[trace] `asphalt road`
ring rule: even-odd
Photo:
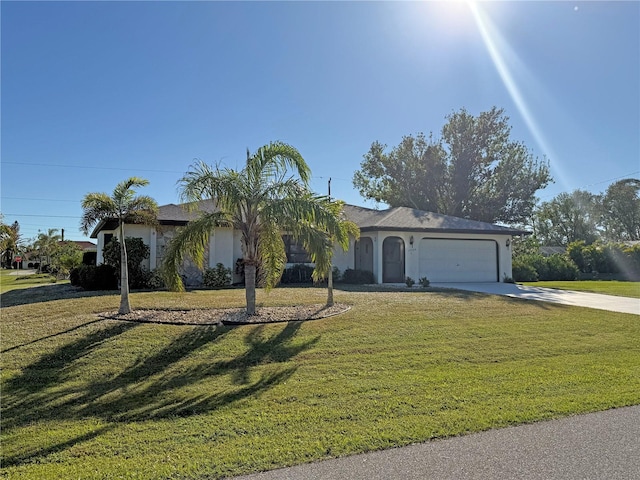
[[[355,479],[450,480],[473,479],[584,480],[640,480],[640,405],[525,425],[493,430],[459,437],[319,462],[236,478],[236,480],[348,480]]]

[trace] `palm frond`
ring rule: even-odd
[[[101,220],[114,217],[117,218],[118,211],[117,206],[111,197],[105,193],[88,193],[83,199],[81,203],[83,214],[81,218],[80,227],[85,234],[88,234],[90,229]]]
[[[281,234],[281,232],[276,223],[266,221],[262,224],[258,238],[258,248],[261,270],[261,274],[267,290],[277,285],[281,277],[286,265],[286,255],[284,243]]]
[[[250,171],[250,175],[273,176],[285,172],[290,168],[297,174],[305,185],[309,183],[311,176],[311,172],[309,167],[298,150],[292,146],[282,142],[273,142],[259,148],[254,154],[250,156],[247,162],[247,167]]]
[[[204,258],[210,236],[212,235],[215,227],[228,224],[225,214],[218,212],[214,213],[207,213],[190,222],[184,227],[178,229],[175,237],[170,241],[165,253],[160,270],[163,278],[168,288],[173,291],[184,291],[184,287],[180,274],[180,269],[186,256],[190,257],[197,266],[203,268]]]
[[[132,199],[128,205],[125,220],[126,223],[131,223],[149,225],[157,225],[158,206],[154,199],[148,196],[139,196]]]

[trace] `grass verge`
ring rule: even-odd
[[[550,281],[528,282],[523,282],[524,285],[567,290],[579,291],[635,298],[640,298],[640,282],[621,281],[613,280],[585,280],[581,281]]]
[[[41,285],[47,285],[55,283],[68,283],[68,280],[57,280],[56,277],[49,274],[26,273],[21,270],[0,269],[0,293],[4,293],[12,290],[29,288]]]
[[[97,319],[94,313],[117,309],[118,294],[29,303],[2,308],[2,475],[8,478],[35,479],[79,478],[194,479],[217,478],[544,419],[640,403],[640,323],[637,316],[462,292],[390,292],[336,291],[336,300],[353,306],[344,315],[311,322],[225,328],[143,324]],[[173,292],[132,294],[133,308],[187,308],[243,306],[243,290]],[[258,302],[269,306],[323,302],[327,291],[313,288],[285,288],[259,294]]]

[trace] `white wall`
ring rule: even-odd
[[[211,268],[215,267],[217,263],[222,263],[226,268],[230,268],[233,270],[235,264],[234,251],[234,231],[230,228],[216,228],[214,234],[210,238],[210,244],[209,267]]]
[[[405,275],[417,280],[424,275],[419,270],[419,247],[420,239],[425,238],[494,240],[498,244],[499,282],[503,281],[505,277],[512,277],[512,271],[511,246],[507,247],[507,239],[511,245],[511,236],[507,235],[450,234],[444,233],[394,231],[386,231],[382,232],[367,232],[361,236],[372,237],[374,253],[374,274],[378,283],[382,283],[383,277],[383,268],[382,247],[385,237],[400,237],[405,243]],[[354,249],[352,244],[349,252],[351,264],[349,268],[353,268]],[[411,236],[414,241],[411,246]]]

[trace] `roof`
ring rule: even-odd
[[[195,203],[183,204],[178,205],[174,204],[163,205],[159,207],[158,216],[158,221],[162,224],[185,224],[190,220],[197,218],[198,212],[205,211],[210,213],[216,211],[215,203],[211,200],[206,200]],[[192,206],[196,206],[196,211],[190,210],[188,209]]]
[[[451,216],[404,207],[396,207],[383,210],[377,210],[346,204],[344,208],[345,217],[359,226],[361,231],[382,231],[397,230],[423,232],[469,233],[483,234],[524,235],[530,233],[525,231],[508,227]],[[190,211],[188,207],[195,204],[171,204],[160,206],[157,219],[161,225],[184,225],[197,216],[198,211],[214,212],[217,208],[212,200],[205,201],[197,202],[195,211]],[[97,238],[98,232],[104,229],[111,230],[117,228],[117,220],[111,219],[101,221],[91,234],[91,238]]]
[[[95,250],[97,249],[97,245],[92,242],[87,241],[83,241],[63,240],[65,241],[60,241],[57,243],[61,244],[70,243],[74,243],[84,251],[88,251]]]
[[[168,204],[159,207],[157,218],[158,222],[162,225],[186,225],[191,220],[197,218],[197,212],[204,210],[208,212],[212,212],[216,210],[215,203],[211,200],[197,202],[197,211],[189,211],[189,207],[194,203],[180,204]],[[103,230],[115,230],[118,225],[117,219],[113,218],[101,220],[92,231],[89,238],[97,238],[98,233]]]
[[[375,210],[346,204],[344,210],[346,218],[359,225],[361,231],[372,231],[397,230],[423,232],[470,233],[516,235],[528,234],[528,232],[508,227],[425,211],[415,209],[407,207],[395,207],[384,210]]]

